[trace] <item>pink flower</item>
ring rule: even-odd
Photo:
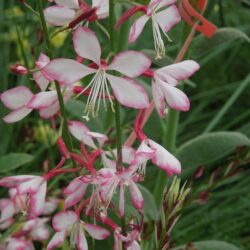
[[[0,213],[1,211],[0,223],[1,227],[3,223],[7,221],[13,217],[16,211],[15,205],[13,201],[10,199],[0,199]]]
[[[75,0],[55,0],[56,5],[46,8],[44,11],[45,18],[48,23],[55,26],[63,26],[68,24],[68,27],[73,28],[83,20],[94,21],[97,19],[102,19],[108,17],[109,13],[109,7],[108,0],[92,0],[92,7],[89,6],[81,1]]]
[[[21,64],[15,64],[10,66],[10,70],[14,73],[21,75],[26,75],[29,71],[26,67]]]
[[[20,237],[21,238],[14,237],[10,237],[4,242],[4,246],[0,246],[0,249],[3,250],[24,250],[22,249],[29,250],[34,250],[34,246],[33,246],[32,242],[31,242],[24,238]]]
[[[116,26],[120,26],[128,18],[132,15],[138,11],[142,11],[146,13],[139,17],[133,24],[130,30],[129,39],[129,43],[135,42],[141,34],[147,22],[151,19],[152,23],[152,27],[154,40],[154,44],[156,52],[156,58],[160,58],[165,55],[165,47],[163,39],[161,35],[161,32],[170,40],[167,35],[167,32],[176,24],[181,21],[181,17],[177,8],[174,4],[177,0],[151,0],[148,6],[139,6],[133,7],[124,14],[118,22]]]
[[[54,59],[44,69],[46,75],[58,81],[64,85],[71,85],[87,75],[94,74],[94,76],[88,85],[84,88],[83,92],[90,89],[85,111],[87,114],[86,119],[90,113],[94,116],[97,116],[100,105],[100,99],[103,98],[104,107],[106,107],[106,98],[107,96],[113,108],[113,101],[109,90],[108,81],[110,84],[114,95],[121,104],[130,107],[139,109],[146,108],[149,104],[148,97],[143,87],[130,77],[135,77],[140,75],[150,67],[151,61],[142,53],[134,51],[128,51],[119,53],[109,65],[103,60],[101,60],[101,48],[98,40],[94,32],[87,28],[80,27],[73,33],[74,48],[78,55],[94,62],[90,67],[83,65],[76,61],[69,59]],[[127,77],[120,77],[112,75],[106,71],[117,71]]]
[[[152,91],[156,107],[158,112],[161,117],[163,117],[168,106],[174,109],[182,111],[188,111],[190,107],[190,103],[188,97],[180,90],[176,87],[180,80],[184,80],[188,78],[196,72],[199,68],[199,64],[192,60],[185,60],[185,61],[167,66],[156,70],[153,73],[151,70],[152,76]]]
[[[32,110],[32,109],[27,106],[27,105],[32,98],[33,97],[33,93],[27,87],[23,86],[19,86],[11,89],[4,92],[0,95],[0,99],[5,106],[12,110],[9,114],[2,118],[7,123],[13,123],[18,121],[22,119],[28,115]]]
[[[85,231],[93,238],[98,240],[102,240],[106,238],[110,235],[109,231],[101,227],[81,221],[79,217],[75,212],[71,211],[64,211],[66,212],[61,212],[55,215],[52,222],[54,230],[56,231],[55,235],[52,238],[47,247],[47,250],[53,249],[61,245],[65,240],[69,232],[70,235],[70,248],[76,248],[82,250],[88,249],[87,241],[85,235]]]
[[[8,177],[3,178],[0,182],[0,186],[11,188],[16,188],[18,194],[21,195],[25,195],[25,194],[29,195],[29,217],[32,218],[36,217],[42,214],[44,210],[45,204],[45,199],[47,187],[47,182],[44,177],[29,175],[22,175],[18,176],[14,176]]]

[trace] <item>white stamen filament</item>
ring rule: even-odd
[[[108,97],[108,99],[111,104],[112,111],[114,112],[114,106],[113,102],[108,85],[108,82],[106,77],[106,73],[104,69],[99,69],[91,81],[78,95],[78,96],[82,94],[88,89],[90,88],[89,96],[88,97],[86,107],[84,112],[87,113],[83,118],[89,120],[89,114],[90,114],[94,117],[96,117],[100,108],[101,98],[102,100],[104,105],[105,111],[107,108],[106,101],[106,97]]]

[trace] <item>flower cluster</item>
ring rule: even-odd
[[[140,51],[128,50],[104,57],[101,49],[102,45],[98,39],[97,34],[88,27],[89,22],[96,22],[109,16],[109,3],[105,0],[92,0],[92,5],[76,0],[54,0],[54,4],[43,11],[48,24],[62,27],[72,31],[73,47],[77,56],[76,60],[65,58],[50,58],[42,52],[35,64],[35,69],[25,70],[19,66],[14,70],[32,74],[38,90],[35,94],[27,86],[20,86],[3,92],[0,97],[3,104],[12,111],[2,119],[9,124],[19,121],[34,111],[38,111],[41,119],[60,118],[61,105],[65,104],[72,98],[76,98],[82,95],[87,98],[82,120],[62,121],[79,146],[72,151],[61,137],[65,136],[59,131],[58,148],[61,158],[57,166],[39,176],[31,175],[21,175],[1,178],[0,185],[9,189],[9,198],[0,200],[0,231],[10,227],[12,233],[2,239],[0,249],[34,249],[33,241],[48,241],[47,250],[61,246],[68,236],[71,248],[88,249],[88,237],[101,241],[112,234],[114,238],[114,249],[119,250],[121,246],[129,250],[140,250],[140,236],[142,229],[142,222],[133,218],[128,220],[126,216],[126,204],[130,203],[138,212],[139,218],[143,219],[144,200],[139,182],[143,182],[146,174],[146,167],[148,162],[164,171],[169,176],[181,173],[180,162],[170,152],[147,136],[142,129],[146,111],[150,104],[150,95],[160,117],[164,117],[168,108],[184,111],[189,111],[190,105],[188,97],[177,87],[180,81],[188,78],[200,68],[194,60],[187,60],[158,68],[153,68],[150,59]],[[157,58],[164,56],[165,48],[163,37],[181,19],[174,0],[151,0],[148,6],[137,5],[128,10],[117,22],[116,28],[122,25],[126,20],[139,11],[145,13],[132,24],[129,36],[129,42],[135,42],[142,32],[147,22],[151,21]],[[124,144],[121,149],[115,147],[107,135],[89,129],[84,122],[97,117],[101,110],[111,108],[114,113],[116,103],[139,111],[133,126],[140,146],[134,148]],[[60,175],[67,175],[70,180],[63,189],[63,194],[56,194],[48,188],[46,184]],[[148,93],[138,80],[144,77],[152,78],[152,93]],[[55,234],[51,238],[47,226],[51,220]],[[62,102],[59,97],[57,85],[62,96]],[[120,225],[120,219],[124,220],[126,225]],[[127,201],[127,189],[130,197]]]

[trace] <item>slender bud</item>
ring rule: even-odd
[[[27,75],[25,74],[29,73],[29,71],[26,67],[21,64],[14,64],[10,66],[11,73],[12,72],[16,74],[23,75]]]
[[[58,148],[59,152],[60,150],[61,155],[67,159],[71,158],[70,157],[70,154],[62,138],[60,137],[57,142]]]

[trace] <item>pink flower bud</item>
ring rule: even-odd
[[[10,66],[11,73],[12,72],[16,74],[23,75],[24,75],[28,73],[29,71],[26,67],[20,64],[14,64]]]
[[[58,140],[57,144],[58,146],[58,150],[60,151],[61,155],[67,159],[71,158],[70,157],[70,154],[62,138],[60,137]]]

